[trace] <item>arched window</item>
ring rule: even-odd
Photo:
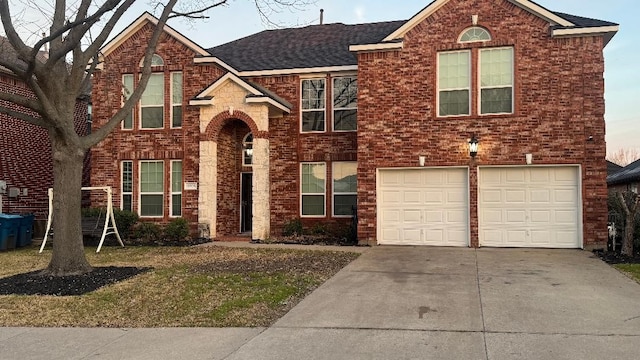
[[[253,146],[253,133],[249,133],[244,137],[242,146],[243,152],[243,166],[252,166]]]
[[[155,54],[152,56],[151,65],[152,66],[164,66],[164,62],[162,58],[159,55]],[[140,67],[143,67],[144,63],[144,56],[140,61]]]
[[[474,42],[487,41],[491,41],[491,36],[487,30],[481,27],[475,26],[464,30],[459,38],[458,42],[463,43]]]

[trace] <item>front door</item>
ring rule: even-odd
[[[241,173],[241,217],[240,219],[241,227],[240,231],[243,233],[252,231],[252,173]]]

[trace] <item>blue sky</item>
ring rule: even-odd
[[[614,151],[620,148],[640,148],[640,112],[636,106],[640,99],[640,72],[637,67],[640,56],[640,49],[634,36],[640,35],[640,3],[636,0],[534,0],[539,4],[551,10],[587,17],[610,21],[620,24],[620,31],[605,48],[606,111],[608,151]],[[300,11],[284,10],[271,16],[272,20],[286,26],[297,26],[318,22],[320,9],[325,9],[324,18],[326,23],[342,22],[347,24],[408,19],[429,4],[432,0],[317,0],[317,2]],[[230,41],[264,30],[265,26],[260,20],[253,1],[245,0],[231,0],[228,6],[217,8],[209,12],[210,19],[190,22],[175,19],[169,24],[189,38],[204,47],[210,47]],[[143,11],[150,10],[147,0],[138,0],[138,3],[129,10],[116,29],[116,34],[139,16]]]

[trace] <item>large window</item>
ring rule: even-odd
[[[483,114],[513,113],[513,48],[497,48],[495,49],[486,49],[480,50],[480,113]]]
[[[140,161],[140,196],[139,215],[145,217],[162,217],[164,213],[163,211],[164,197],[164,165],[163,161]]]
[[[140,116],[142,129],[155,129],[164,127],[164,73],[153,73],[150,77],[146,88],[142,95],[140,103],[141,107]]]
[[[183,79],[182,72],[171,72],[171,96],[172,100],[171,105],[171,116],[172,120],[171,127],[178,128],[182,126],[182,118],[183,84]]]
[[[132,204],[133,196],[133,161],[122,161],[121,166],[122,166],[121,171],[121,209],[128,211],[133,211],[133,202]]]
[[[302,81],[302,106],[301,132],[325,132],[325,79],[306,79]]]
[[[301,215],[304,217],[325,217],[326,178],[326,165],[323,163],[301,163]]]
[[[182,161],[178,160],[173,160],[175,161],[171,161],[171,217],[178,217],[182,215]]]
[[[354,76],[350,77],[339,77],[333,79],[333,131],[353,131],[357,130],[357,78]]]
[[[332,175],[333,181],[333,216],[353,216],[353,210],[357,203],[357,162],[334,162],[333,167]]]
[[[134,79],[133,74],[124,74],[122,79],[123,83],[123,98],[122,105],[130,98],[134,90]],[[133,109],[125,118],[121,124],[122,129],[129,130],[133,129]]]
[[[470,115],[470,87],[471,89],[470,51],[462,51],[446,52],[438,54],[438,116],[449,116]]]

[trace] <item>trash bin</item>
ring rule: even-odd
[[[17,240],[20,223],[21,216],[17,215],[0,214],[0,251],[5,250],[11,249],[15,248]]]
[[[19,229],[18,233],[18,237],[16,243],[16,247],[23,247],[31,245],[32,241],[33,234],[33,230],[34,214],[26,214],[21,216]]]

